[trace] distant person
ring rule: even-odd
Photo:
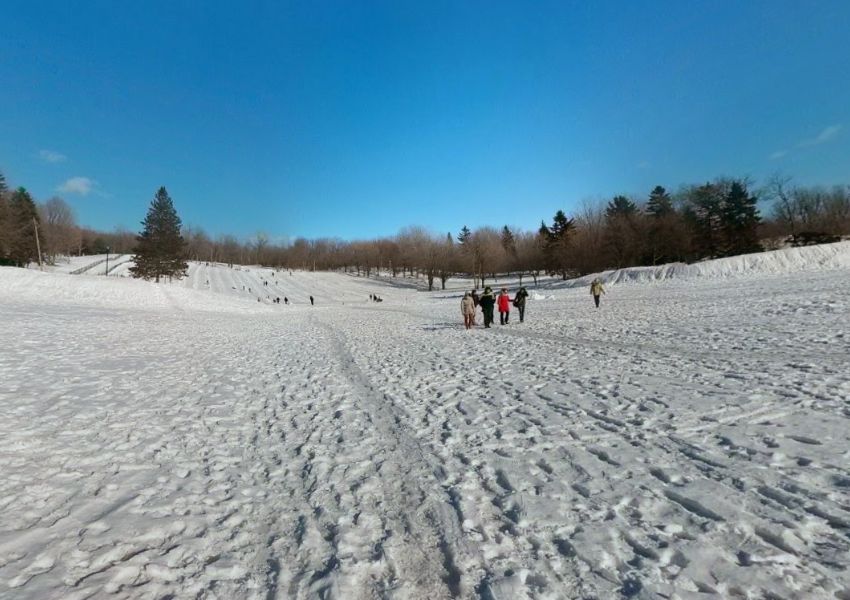
[[[473,299],[469,292],[466,292],[461,302],[461,310],[464,321],[465,329],[470,330],[473,326],[476,307]]]
[[[520,323],[524,323],[524,317],[526,305],[526,301],[528,297],[528,293],[525,287],[520,287],[515,296],[513,301],[513,305],[518,309]]]
[[[489,329],[494,320],[494,306],[496,301],[494,296],[490,287],[485,287],[483,294],[479,297],[479,305],[481,306],[484,317],[484,327]]]
[[[284,304],[287,305],[289,304],[288,297],[284,297]]]
[[[471,296],[473,300],[474,304],[476,308],[478,307],[480,303],[480,299],[476,289],[472,289]],[[476,315],[477,314],[473,313],[473,327],[476,323],[475,322]]]
[[[590,288],[590,292],[594,299],[595,305],[597,309],[599,308],[601,295],[605,293],[605,291],[600,280],[596,277],[592,282]]]
[[[373,295],[371,294],[369,294],[369,300],[372,301],[373,301]]]
[[[309,298],[312,307],[314,304],[314,297],[311,295]]]
[[[498,306],[498,310],[500,314],[500,324],[504,325],[508,324],[510,311],[511,300],[507,288],[503,287],[497,297]]]

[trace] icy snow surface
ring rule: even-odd
[[[847,245],[834,245],[828,264],[820,260],[824,248],[800,250],[793,267],[773,268],[787,253],[722,279],[696,276],[608,287],[597,311],[586,287],[559,290],[554,283],[529,302],[526,322],[467,332],[460,327],[459,288],[428,294],[351,276],[192,265],[189,279],[169,285],[1,268],[0,283],[0,599],[152,598],[485,598],[850,599],[850,268]],[[292,307],[267,303],[276,294],[294,301]],[[370,292],[385,298],[382,304],[368,302]]]

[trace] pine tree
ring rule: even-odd
[[[685,210],[685,216],[694,233],[693,248],[697,258],[714,258],[721,255],[723,247],[722,218],[724,199],[724,192],[722,183],[709,183],[692,189],[688,194],[687,200],[688,204]]]
[[[605,211],[606,217],[609,220],[619,217],[631,217],[637,213],[637,207],[635,203],[625,196],[620,195],[614,197],[608,204]]]
[[[8,246],[7,253],[8,258],[12,264],[24,267],[29,263],[39,260],[36,238],[36,227],[41,223],[36,206],[32,198],[25,188],[21,187],[12,194],[8,204],[7,215]]]
[[[467,243],[471,237],[472,233],[467,226],[463,226],[457,238],[459,243],[463,245]]]
[[[734,181],[726,195],[722,212],[722,226],[726,244],[725,255],[734,255],[762,251],[758,238],[758,226],[761,221],[757,207],[757,197],[749,195],[745,184],[739,181]]]
[[[656,186],[650,193],[646,206],[646,212],[649,218],[646,260],[654,265],[659,263],[680,260],[683,256],[686,243],[686,235],[679,215],[673,204],[673,200],[664,187]]]
[[[575,228],[574,220],[568,218],[562,210],[558,210],[553,218],[551,227],[542,222],[538,234],[545,239],[543,251],[549,273],[560,273],[565,280],[568,274],[567,261],[567,252],[571,238],[571,235]]]
[[[633,265],[639,260],[640,250],[640,236],[638,230],[638,207],[634,202],[625,196],[617,195],[607,204],[605,212],[606,226],[603,237],[604,243],[610,253],[615,266],[619,268]]]
[[[663,186],[656,186],[651,192],[646,207],[647,214],[656,219],[664,217],[674,212],[672,200]]]
[[[501,231],[501,244],[507,255],[511,257],[516,257],[516,242],[514,234],[506,224]]]
[[[7,257],[9,248],[9,239],[8,204],[6,196],[7,189],[4,175],[0,171],[0,265],[6,264],[8,261]]]
[[[160,277],[184,277],[189,266],[185,261],[185,242],[181,234],[181,221],[165,188],[161,187],[155,195],[143,224],[143,230],[137,238],[137,245],[135,249],[135,265],[130,269],[133,277],[159,282]]]

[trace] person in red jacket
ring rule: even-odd
[[[498,310],[500,314],[500,322],[503,326],[508,323],[509,318],[511,301],[507,288],[503,288],[497,298]]]

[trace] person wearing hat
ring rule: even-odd
[[[503,287],[497,298],[498,304],[498,310],[500,314],[500,321],[501,325],[508,324],[509,319],[511,300],[507,288]]]
[[[484,327],[489,329],[494,320],[494,314],[493,314],[495,302],[495,298],[490,287],[489,286],[484,289],[483,293],[479,299],[479,305],[481,306],[484,317]]]

